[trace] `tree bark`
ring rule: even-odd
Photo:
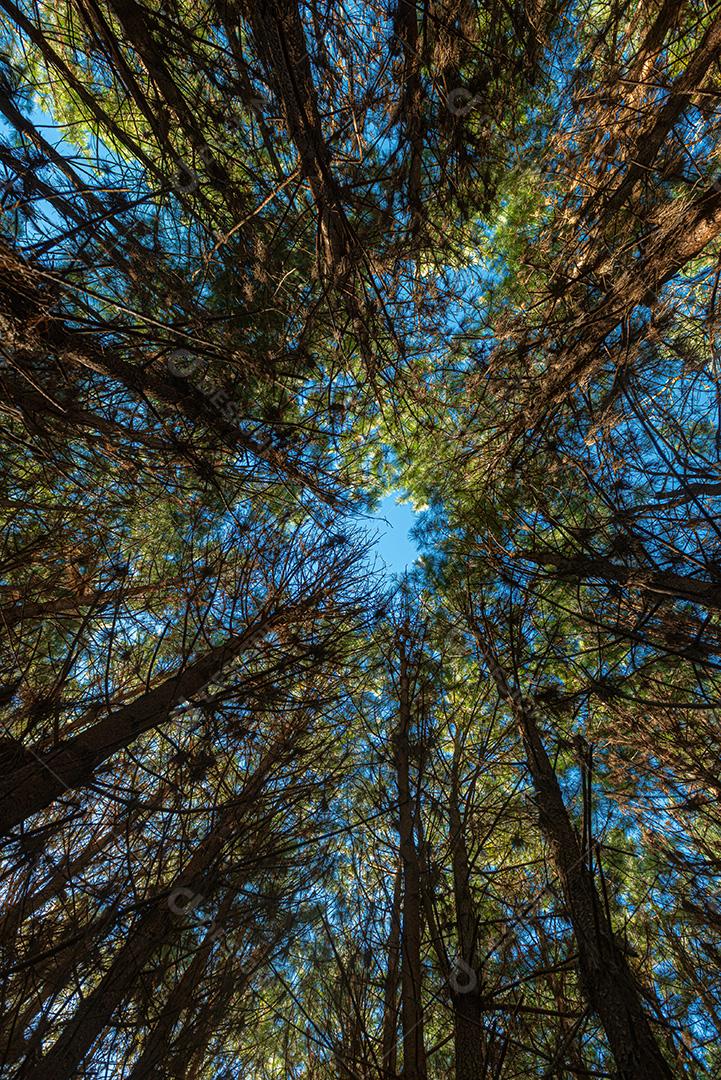
[[[89,728],[33,762],[18,769],[0,786],[0,833],[7,832],[30,816],[48,807],[64,792],[86,787],[91,783],[96,769],[112,755],[132,744],[140,735],[167,721],[175,707],[183,700],[190,699],[221,673],[224,667],[261,635],[269,631],[281,618],[274,615],[236,635],[165,679],[158,685]]]
[[[511,707],[521,736],[534,789],[541,830],[550,847],[578,947],[580,980],[583,992],[602,1024],[621,1080],[673,1080],[673,1074],[659,1047],[642,1004],[638,986],[624,954],[615,941],[601,904],[594,878],[565,805],[556,774],[546,752],[532,709],[510,685],[496,662],[482,646],[501,696]]]
[[[453,989],[451,994],[454,1020],[455,1080],[480,1080],[484,1073],[484,1061],[480,972],[478,967],[477,920],[470,885],[470,867],[459,804],[458,763],[457,757],[453,763],[453,770],[449,805],[455,913],[460,956],[467,968],[459,980],[460,991]],[[469,982],[468,987],[463,984],[467,973]]]
[[[66,887],[119,832],[126,827],[126,822],[119,818],[113,825],[87,844],[77,856],[58,867],[46,883],[18,900],[6,909],[0,922],[0,941],[6,947],[12,942],[20,926],[35,913],[49,900],[63,891]]]
[[[168,1050],[173,1031],[184,1009],[192,1005],[193,995],[197,984],[204,972],[214,941],[214,932],[211,927],[182,976],[170,992],[152,1029],[144,1040],[141,1056],[129,1073],[128,1080],[152,1080],[160,1074],[159,1067]],[[233,894],[229,892],[220,908],[217,921],[221,926],[231,907]]]
[[[295,0],[265,0],[261,4],[251,2],[248,6],[248,15],[259,56],[279,97],[288,133],[298,151],[302,171],[309,184],[317,212],[318,224],[318,256],[325,273],[332,277],[340,271],[349,252],[352,234],[344,212],[337,183],[333,175],[329,149],[323,131],[301,15]]]
[[[605,582],[615,582],[650,593],[655,597],[686,600],[713,609],[721,609],[721,583],[708,582],[672,572],[620,565],[601,555],[585,555],[567,556],[551,551],[520,551],[518,557],[543,566],[552,566],[565,576],[575,580],[598,578]]]
[[[409,741],[411,711],[409,667],[405,642],[400,640],[399,722],[395,740],[395,751],[399,812],[399,842],[403,876],[401,963],[401,1011],[403,1051],[403,1080],[426,1080],[426,1057],[424,1041],[424,1022],[422,1001],[421,936],[421,896],[419,864],[414,835],[414,817],[410,789]]]
[[[399,864],[395,877],[391,913],[390,930],[387,949],[387,968],[384,984],[382,1042],[382,1062],[383,1076],[388,1080],[395,1080],[397,1073],[397,1044],[398,1010],[397,994],[398,990],[401,924],[402,868]]]
[[[66,1024],[60,1036],[39,1062],[24,1062],[16,1080],[74,1080],[84,1060],[101,1033],[111,1022],[116,1011],[137,984],[139,975],[159,948],[183,932],[183,919],[170,908],[168,897],[176,888],[186,888],[194,892],[212,891],[212,872],[226,845],[236,837],[244,819],[256,809],[265,780],[275,765],[285,760],[294,742],[294,731],[282,732],[268,749],[242,793],[222,814],[219,824],[198,846],[184,868],[177,876],[168,890],[153,898],[115,955],[108,969],[94,988],[79,1004],[74,1015]]]

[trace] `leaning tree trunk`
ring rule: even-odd
[[[541,830],[550,847],[577,943],[582,991],[603,1025],[617,1069],[618,1080],[673,1080],[673,1074],[659,1047],[642,1004],[639,989],[626,957],[616,942],[601,903],[594,878],[565,805],[559,783],[542,741],[534,713],[520,695],[513,690],[496,662],[482,645],[501,695],[511,707],[523,742],[527,764],[533,783]]]
[[[5,948],[11,947],[18,931],[24,922],[30,918],[45,904],[54,897],[59,896],[74,879],[128,824],[120,817],[111,827],[103,831],[86,845],[75,858],[64,861],[44,884],[34,891],[22,896],[6,908],[0,923],[0,944]]]
[[[318,224],[318,257],[322,270],[331,278],[343,270],[352,241],[352,231],[347,220],[332,169],[332,163],[322,125],[301,13],[295,0],[266,0],[248,5],[248,16],[259,56],[278,95],[288,132],[299,153],[301,171],[308,181],[316,207]]]
[[[15,995],[22,1000],[11,1009],[5,1008],[0,1026],[0,1062],[23,1061],[25,1069],[40,1058],[44,1039],[55,1023],[53,1008],[60,996],[72,991],[77,965],[77,953],[80,948],[86,956],[104,940],[117,922],[119,905],[117,901],[110,910],[103,912],[81,928],[70,933],[43,954],[25,962],[29,973]]]
[[[204,885],[229,841],[236,837],[245,818],[254,811],[266,778],[276,764],[286,760],[293,741],[293,732],[286,732],[271,745],[243,792],[223,814],[220,822],[213,832],[203,840],[170,887],[154,899],[137,921],[98,984],[79,1004],[74,1015],[66,1024],[60,1036],[40,1061],[25,1061],[15,1080],[74,1080],[100,1034],[112,1021],[114,1014],[137,985],[139,975],[161,946],[177,938],[183,931],[183,920],[169,907],[168,894],[177,888],[188,888],[195,892]]]
[[[112,755],[128,747],[141,735],[167,720],[176,706],[201,692],[240,652],[277,623],[279,616],[275,614],[259,624],[252,625],[165,679],[157,686],[112,713],[103,720],[30,763],[15,770],[0,787],[0,833],[6,832],[32,815],[48,807],[65,792],[85,787],[92,783],[96,769]]]
[[[218,990],[214,1004],[201,1015],[196,1014],[186,1020],[178,1035],[172,1055],[165,1065],[167,1080],[194,1080],[201,1075],[203,1067],[206,1063],[207,1050],[216,1031],[219,1009],[222,1010],[223,1003],[231,999],[237,987],[237,981],[232,964],[227,960],[225,970],[218,980]]]
[[[215,930],[210,927],[203,940],[185,971],[168,996],[153,1027],[145,1039],[140,1057],[128,1075],[128,1080],[151,1080],[161,1074],[161,1065],[167,1053],[173,1031],[183,1011],[192,1005],[194,991],[204,972],[215,940]],[[221,927],[232,905],[234,893],[228,892],[219,910],[217,922]]]

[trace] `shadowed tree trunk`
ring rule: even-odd
[[[143,733],[168,720],[174,708],[184,700],[190,699],[221,673],[225,666],[281,620],[276,614],[233,637],[162,681],[159,685],[117,710],[84,732],[70,739],[33,762],[18,769],[6,779],[0,792],[0,833],[6,832],[33,814],[49,806],[62,794],[89,785],[98,766],[114,754],[127,747]]]
[[[309,184],[317,210],[318,230],[318,258],[324,272],[331,277],[340,271],[349,252],[352,235],[342,204],[337,183],[333,175],[329,148],[323,132],[303,24],[296,0],[267,0],[261,4],[251,2],[248,6],[248,15],[258,50],[281,104],[288,132],[299,153],[301,169]]]
[[[243,825],[253,814],[266,779],[275,766],[287,759],[288,752],[293,743],[293,732],[281,735],[267,751],[241,794],[223,814],[217,827],[204,839],[168,889],[152,899],[129,932],[100,981],[78,1005],[74,1016],[64,1027],[59,1038],[38,1062],[26,1060],[16,1080],[73,1080],[101,1032],[107,1027],[116,1011],[136,984],[141,973],[160,947],[176,940],[184,929],[183,917],[170,907],[169,898],[176,889],[183,889],[183,901],[190,900],[192,894],[212,891],[212,872],[227,845],[237,837]]]
[[[673,1080],[673,1074],[660,1049],[643,1006],[638,986],[624,953],[616,942],[601,902],[593,875],[565,805],[558,780],[541,738],[534,711],[512,687],[487,646],[477,637],[503,699],[512,709],[524,747],[528,769],[532,779],[541,830],[548,843],[566,902],[578,949],[581,986],[588,1001],[603,1025],[618,1071],[619,1080]]]
[[[395,876],[391,912],[390,930],[387,947],[387,966],[384,984],[382,1042],[382,1058],[383,1074],[386,1080],[395,1080],[397,1073],[398,992],[401,924],[402,869],[400,865]]]
[[[414,834],[414,817],[410,786],[410,761],[409,740],[412,710],[409,664],[405,639],[399,635],[399,703],[398,726],[395,738],[395,757],[398,799],[400,851],[403,873],[401,960],[401,1012],[403,1055],[403,1080],[426,1080],[426,1060],[421,978],[421,894],[419,865]]]
[[[626,567],[602,556],[589,556],[583,555],[567,556],[551,551],[522,551],[519,556],[539,565],[554,567],[559,574],[570,580],[599,580],[609,583],[619,583],[635,588],[659,598],[680,599],[700,604],[711,609],[721,609],[721,584],[696,579],[669,571],[654,570],[643,566]]]
[[[45,884],[23,896],[6,909],[0,922],[0,941],[6,946],[11,943],[20,925],[38,911],[47,901],[61,893],[91,862],[127,824],[120,817],[111,828],[104,830],[83,848],[75,858],[66,860],[58,867]]]
[[[202,943],[196,950],[184,973],[170,992],[153,1027],[144,1042],[142,1054],[128,1075],[128,1080],[149,1080],[158,1075],[162,1061],[167,1054],[173,1031],[183,1011],[192,1005],[194,991],[206,968],[217,933],[212,925],[208,930]],[[234,896],[231,892],[225,898],[219,909],[216,921],[221,928],[232,905]]]
[[[470,867],[460,808],[459,775],[459,762],[457,752],[453,764],[449,809],[451,837],[454,900],[460,959],[464,962],[457,982],[459,988],[452,988],[452,1000],[454,1021],[455,1080],[478,1080],[484,1075],[485,1063],[483,1040],[481,1001],[481,974],[478,968],[477,921],[473,899],[470,888]]]

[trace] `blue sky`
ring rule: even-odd
[[[416,523],[418,516],[413,510],[410,503],[398,504],[399,493],[395,492],[388,495],[381,502],[376,513],[367,520],[368,530],[378,536],[374,552],[375,556],[386,565],[387,573],[400,574],[419,556],[418,548],[409,535],[410,528]]]

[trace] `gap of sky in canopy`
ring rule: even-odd
[[[400,577],[417,559],[419,555],[418,547],[409,532],[418,520],[418,515],[410,503],[398,501],[403,497],[402,493],[392,491],[382,499],[376,511],[368,521],[373,527],[371,531],[377,538],[372,554],[384,565],[387,573]]]

